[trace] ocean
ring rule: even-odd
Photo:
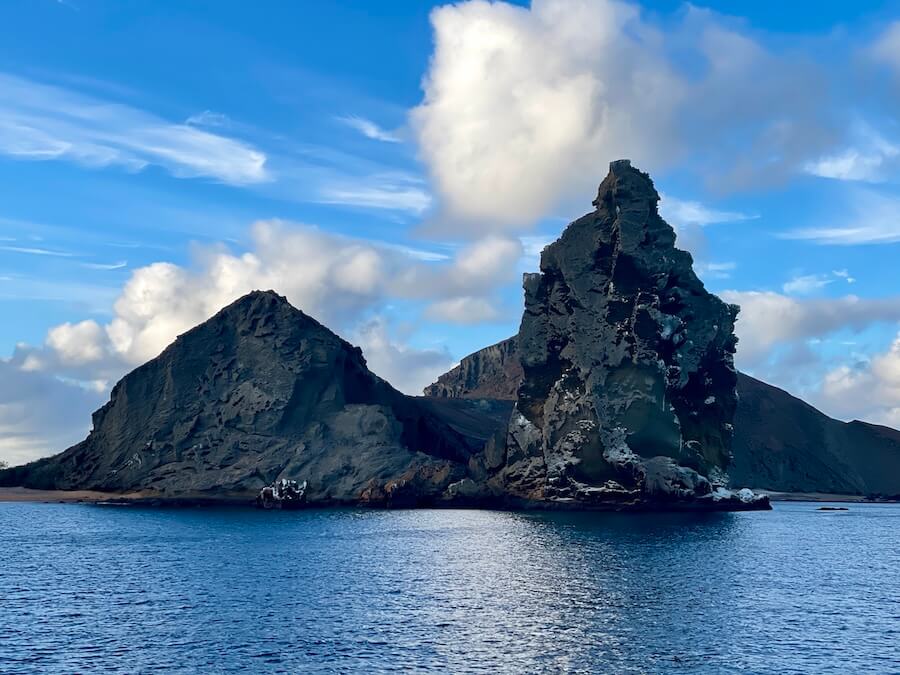
[[[470,510],[321,510],[269,512],[235,508],[151,508],[68,504],[0,503],[0,673],[193,672],[680,673],[900,673],[900,505],[848,504],[848,511],[819,511],[820,503],[775,503],[771,512],[700,514],[522,513]]]

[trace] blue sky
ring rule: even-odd
[[[521,310],[520,273],[537,268],[536,252],[589,206],[609,161],[625,155],[652,174],[663,197],[661,207],[709,288],[742,305],[740,367],[803,396],[833,415],[900,425],[900,278],[896,263],[900,238],[900,130],[897,123],[900,83],[900,3],[614,2],[459,3],[393,2],[276,3],[7,0],[0,7],[0,307],[0,436],[0,455],[19,461],[55,451],[87,431],[89,411],[104,399],[111,384],[182,331],[249,288],[271,286],[363,348],[373,368],[404,390],[415,391],[467,353],[516,332]]]

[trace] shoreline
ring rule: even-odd
[[[237,506],[253,507],[255,496],[240,494],[224,494],[215,496],[203,495],[186,495],[179,497],[167,497],[153,491],[142,491],[126,493],[117,493],[88,490],[39,490],[20,487],[0,487],[0,503],[40,503],[151,506]],[[771,502],[848,503],[900,503],[899,499],[871,499],[863,495],[856,495],[825,493],[778,492],[766,490],[755,490],[756,493],[768,496]],[[527,511],[535,510],[534,504],[520,509]],[[618,511],[618,509],[592,509],[588,508],[583,510]],[[322,503],[322,509],[330,506]],[[317,508],[313,503],[309,508]],[[548,510],[558,510],[551,506]]]
[[[112,493],[89,490],[41,490],[18,487],[1,487],[0,492],[0,502],[28,502],[51,503],[77,503],[130,502],[151,499],[159,496],[144,492],[122,493]]]

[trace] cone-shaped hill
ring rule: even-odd
[[[125,376],[112,390],[110,401],[93,415],[93,429],[86,439],[61,454],[6,472],[2,482],[44,489],[90,489],[120,492],[142,490],[168,497],[254,496],[261,487],[283,478],[308,481],[310,502],[427,502],[439,498],[447,486],[465,476],[465,464],[484,442],[480,431],[492,424],[474,405],[444,407],[403,395],[368,370],[362,352],[273,292],[251,292],[179,338],[159,356]],[[463,415],[478,432],[471,434],[451,418]],[[440,419],[439,410],[447,410],[451,421]]]

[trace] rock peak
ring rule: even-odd
[[[629,206],[647,206],[655,214],[659,198],[650,175],[632,166],[631,161],[627,159],[610,162],[609,173],[599,186],[597,197],[592,203],[599,210],[604,209],[617,213]]]
[[[716,490],[725,484],[736,401],[733,324],[737,310],[706,291],[694,273],[690,254],[675,248],[675,230],[657,214],[658,195],[649,176],[626,160],[613,161],[593,203],[597,209],[572,222],[558,240],[544,249],[539,273],[524,276],[525,309],[518,339],[523,376],[508,434],[507,463],[501,478],[506,488],[529,499],[625,500],[638,499],[713,500],[730,498]]]
[[[227,322],[240,322],[259,317],[264,317],[279,314],[283,316],[290,316],[298,319],[302,318],[314,323],[319,324],[299,309],[290,304],[286,297],[278,294],[273,290],[254,290],[240,297],[218,312],[216,317]]]
[[[273,290],[253,290],[237,299],[225,308],[239,307],[262,303],[267,303],[273,306],[280,305],[290,305],[286,297],[278,294]]]

